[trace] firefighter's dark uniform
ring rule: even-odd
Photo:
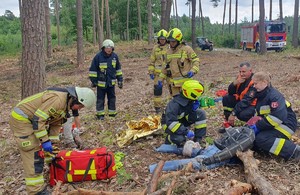
[[[116,53],[112,52],[112,55],[107,55],[103,50],[97,54],[94,58],[90,67],[89,72],[89,77],[92,83],[97,86],[97,97],[96,108],[97,114],[96,112],[97,117],[104,117],[105,113],[104,107],[105,99],[105,95],[107,95],[108,103],[108,112],[109,116],[114,117],[117,113],[116,109],[116,105],[115,86],[117,82],[123,82],[123,78],[122,74],[121,65],[118,57]]]
[[[48,140],[52,142],[59,140],[59,133],[62,125],[65,121],[69,110],[70,110],[71,98],[67,90],[62,89],[58,91],[52,90],[48,90],[26,98],[15,106],[12,111],[9,123],[16,140],[21,156],[23,163],[26,188],[29,195],[35,194],[43,190],[44,180],[43,175],[44,159],[38,154],[41,150],[40,144]]]
[[[296,146],[290,139],[292,135],[296,131],[297,125],[297,121],[296,116],[294,112],[291,107],[290,103],[286,101],[282,94],[273,87],[267,87],[262,91],[257,93],[257,102],[256,109],[257,115],[263,117],[263,119],[258,121],[256,125],[260,132],[256,136],[254,143],[255,148],[263,150],[282,157],[287,160],[293,156]]]
[[[162,70],[159,76],[159,80],[162,81],[167,78],[168,85],[172,96],[179,94],[182,85],[185,81],[193,79],[186,76],[189,71],[193,71],[196,75],[199,71],[200,61],[197,55],[191,47],[181,43],[175,49],[171,48],[170,47],[167,51],[167,63],[166,67]]]
[[[234,85],[233,82],[229,85],[228,90],[228,94],[224,96],[222,100],[224,112],[225,119],[228,120],[228,118],[232,112],[234,112],[236,117],[240,120],[243,121],[248,121],[255,113],[255,109],[256,99],[254,98],[256,91],[257,90],[253,87],[252,74],[250,78],[249,78],[243,83],[239,85]]]
[[[207,128],[206,119],[206,115],[204,111],[200,109],[193,111],[192,106],[193,108],[193,101],[186,99],[182,94],[178,94],[169,102],[165,110],[165,112],[162,116],[162,123],[164,131],[167,135],[165,143],[168,144],[175,144],[182,147],[186,140],[186,136],[188,132],[188,126],[194,123],[194,128],[195,136],[194,141],[200,141],[206,134],[206,126]]]

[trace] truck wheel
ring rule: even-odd
[[[243,51],[246,51],[247,50],[246,45],[246,43],[243,43]]]
[[[212,51],[213,49],[213,47],[211,45],[209,48],[209,51]]]
[[[259,43],[256,43],[255,52],[258,53],[260,52],[260,47]]]

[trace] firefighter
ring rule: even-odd
[[[170,47],[167,51],[167,63],[164,69],[163,68],[158,81],[158,86],[162,89],[162,82],[164,78],[169,80],[168,85],[172,96],[179,94],[181,87],[184,82],[193,78],[193,77],[199,70],[200,61],[197,55],[191,47],[186,45],[183,41],[183,36],[181,30],[177,28],[173,28],[168,34],[167,40],[169,43]]]
[[[163,68],[164,70],[166,63],[166,52],[168,48],[167,39],[168,32],[166,30],[162,29],[157,34],[157,43],[152,50],[152,52],[150,58],[150,65],[149,63],[148,69],[149,75],[151,80],[154,80],[154,96],[153,100],[154,106],[156,113],[160,113],[161,112],[162,102],[162,87],[157,86],[159,75],[161,72]]]
[[[192,140],[198,143],[206,134],[206,115],[204,111],[199,108],[199,103],[198,98],[204,93],[204,88],[202,84],[195,80],[188,80],[182,85],[182,89],[180,93],[174,96],[172,100],[168,104],[162,116],[161,122],[164,130],[167,135],[165,142],[165,144],[175,144],[179,147],[183,146],[187,138]],[[189,126],[194,124],[194,131],[189,130]]]
[[[26,98],[19,103],[13,108],[9,122],[12,131],[15,137],[21,156],[23,163],[25,178],[26,189],[29,195],[34,195],[36,194],[41,195],[50,194],[44,187],[43,169],[44,165],[44,159],[41,155],[41,148],[46,152],[52,153],[53,149],[52,143],[58,140],[62,123],[64,123],[69,115],[69,110],[71,110],[75,116],[81,108],[85,107],[89,109],[94,106],[96,99],[94,92],[90,88],[71,87],[64,89],[53,89],[44,91]]]
[[[297,121],[296,116],[290,104],[279,91],[272,87],[270,83],[270,77],[267,73],[263,72],[255,73],[252,79],[257,92],[256,96],[257,98],[256,111],[257,115],[263,119],[257,121],[254,125],[250,126],[254,131],[256,135],[254,143],[254,148],[260,150],[265,151],[284,158],[285,160],[294,159],[300,160],[300,146],[296,145],[290,140],[292,136],[296,130],[297,126]]]
[[[105,101],[105,97],[107,94],[108,106],[108,113],[109,117],[115,117],[117,113],[116,108],[116,104],[115,85],[117,84],[120,89],[124,88],[123,87],[123,79],[121,67],[118,56],[114,51],[114,43],[111,39],[107,39],[103,41],[103,46],[100,52],[94,57],[89,70],[89,77],[92,83],[92,86],[95,87],[97,86],[97,91],[96,116],[98,120],[104,120],[105,113],[104,106]]]
[[[222,100],[224,112],[225,119],[225,123],[229,123],[232,126],[234,126],[235,119],[237,118],[242,121],[248,121],[255,113],[255,105],[256,101],[254,97],[256,91],[253,86],[252,75],[253,77],[252,68],[248,62],[244,62],[239,65],[239,73],[236,79],[229,85],[228,90],[228,94],[224,96]],[[219,131],[224,133],[224,127]]]

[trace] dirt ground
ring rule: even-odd
[[[144,117],[155,114],[153,105],[151,100],[153,92],[153,83],[147,74],[147,68],[152,47],[143,42],[134,42],[129,44],[123,43],[117,44],[116,50],[121,60],[124,79],[124,86],[122,90],[116,88],[118,114],[115,119],[106,118],[103,122],[95,120],[95,108],[91,111],[84,111],[80,112],[85,132],[82,136],[88,148],[107,146],[111,151],[124,153],[125,157],[122,161],[125,170],[109,182],[97,181],[72,184],[64,184],[60,192],[69,192],[79,187],[87,189],[124,192],[143,191],[150,182],[151,176],[148,168],[150,164],[157,163],[161,160],[181,159],[183,157],[170,154],[161,154],[154,151],[155,148],[162,144],[164,139],[162,134],[140,139],[121,149],[117,146],[115,136],[120,130],[126,129],[126,122],[134,119],[138,120]],[[215,97],[215,92],[220,89],[226,89],[238,72],[238,64],[246,60],[251,63],[255,72],[260,71],[268,71],[272,76],[272,84],[284,94],[286,98],[291,102],[296,113],[300,118],[300,64],[300,60],[296,51],[285,51],[280,53],[270,52],[266,55],[260,56],[253,52],[247,52],[239,50],[217,49],[211,52],[197,50],[201,61],[200,72],[194,77],[204,83],[206,88],[205,96]],[[0,102],[1,106],[0,117],[0,194],[26,194],[21,160],[8,124],[9,115],[12,108],[20,99],[21,67],[18,58],[0,58]],[[88,46],[85,50],[85,66],[79,69],[75,69],[76,55],[76,48],[64,48],[54,53],[52,59],[47,61],[47,86],[69,86],[73,85],[84,86],[91,86],[87,75],[91,60],[97,51],[96,47]],[[225,194],[230,185],[230,181],[234,179],[246,183],[246,176],[242,165],[235,166],[225,166],[210,170],[200,171],[205,177],[195,180],[188,179],[193,173],[178,178],[172,194]],[[281,194],[300,194],[300,162],[288,162],[273,156],[254,153],[255,158],[259,160],[259,171],[273,186]],[[218,137],[217,129],[222,125],[222,106],[218,104],[215,108],[207,109],[208,123],[207,136],[214,139]],[[165,87],[164,92],[165,103],[168,99],[168,94]],[[171,181],[159,184],[159,188],[166,185],[170,185]],[[47,179],[49,171],[46,166],[44,175]]]

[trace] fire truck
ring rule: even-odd
[[[269,50],[282,51],[286,45],[287,32],[286,31],[286,24],[282,21],[265,21],[265,30],[266,46],[267,50]],[[255,23],[247,26],[243,26],[241,29],[241,46],[243,50],[251,51],[251,49],[255,49],[256,52],[259,52],[260,48],[259,33],[259,23]]]

